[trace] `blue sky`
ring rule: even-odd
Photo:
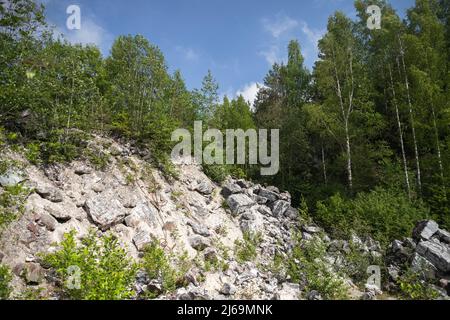
[[[122,34],[142,34],[162,50],[171,71],[180,69],[189,89],[200,87],[202,79],[210,68],[220,86],[220,93],[234,96],[242,93],[249,101],[257,92],[257,83],[262,83],[264,77],[273,62],[285,61],[287,43],[294,38],[299,40],[308,67],[311,68],[317,56],[317,41],[325,31],[328,17],[336,10],[341,10],[354,18],[353,0],[274,0],[270,1],[252,0],[167,0],[163,1],[145,0],[40,0],[46,4],[48,20],[71,42],[96,43],[106,56],[115,37]],[[66,9],[70,4],[78,4],[81,9],[81,30],[70,31],[65,27],[67,18]],[[391,2],[401,15],[414,4],[414,0],[392,0]]]

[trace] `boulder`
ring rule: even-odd
[[[74,173],[78,175],[82,175],[91,174],[93,169],[85,165],[80,165],[74,168]]]
[[[235,194],[228,197],[227,202],[227,203],[233,214],[240,214],[255,205],[255,202],[250,198],[246,195],[242,194]]]
[[[205,238],[201,236],[197,235],[193,235],[195,236],[191,236],[188,241],[192,248],[196,249],[198,251],[202,251],[208,247],[210,246],[210,242]]]
[[[306,225],[304,225],[301,227],[302,231],[312,234],[318,233],[321,232],[321,228],[317,227],[318,226],[308,225],[310,226]]]
[[[133,238],[133,242],[136,247],[138,251],[143,251],[147,245],[151,243],[153,239],[149,233],[144,231],[140,231],[142,232],[138,232]]]
[[[49,214],[55,218],[58,222],[63,223],[68,221],[72,218],[71,217],[68,212],[59,207],[47,206],[47,204],[44,208]]]
[[[236,288],[232,285],[228,283],[224,283],[221,289],[220,288],[220,293],[226,296],[232,295],[236,293]]]
[[[194,233],[202,236],[207,237],[211,236],[211,234],[207,227],[193,221],[189,220],[187,223],[192,229]]]
[[[196,187],[195,186],[195,190],[204,195],[208,195],[211,194],[214,188],[213,187],[210,183],[206,181],[201,181],[203,182],[198,183]]]
[[[44,272],[42,268],[39,264],[35,263],[27,263],[25,266],[24,271],[24,275],[26,283],[30,285],[36,285],[40,283],[42,281]]]
[[[4,174],[0,175],[0,186],[5,187],[9,187],[14,186],[24,181],[25,179],[22,175],[21,173],[8,169]]]
[[[442,242],[446,244],[450,244],[450,233],[445,230],[439,229],[438,230],[435,235],[436,235],[440,242]]]
[[[252,187],[252,183],[248,181],[241,179],[240,179],[236,181],[236,184],[242,188],[247,189],[251,187]]]
[[[42,186],[38,186],[36,189],[36,193],[43,198],[52,202],[57,203],[62,202],[63,200],[63,196],[61,192],[57,189],[52,187]]]
[[[269,202],[274,202],[279,199],[279,194],[276,193],[272,191],[267,189],[261,188],[258,192],[257,194],[262,197],[266,198],[268,201]]]
[[[411,270],[416,273],[420,274],[423,279],[426,280],[434,280],[436,277],[436,273],[437,271],[435,266],[430,262],[423,257],[416,253],[415,253],[411,262]]]
[[[420,222],[416,225],[416,226],[413,231],[413,238],[417,241],[424,240],[428,240],[439,230],[439,226],[438,225],[435,221],[431,220],[425,220]]]
[[[430,262],[440,271],[445,273],[450,272],[450,251],[449,247],[443,244],[435,242],[429,241],[421,241],[417,246],[416,250],[418,254],[425,258]]]
[[[117,196],[113,193],[101,193],[103,194],[98,194],[86,200],[84,207],[87,213],[94,223],[95,223],[103,230],[109,229],[110,227],[114,225],[122,222],[127,215],[127,211],[123,207],[119,200],[115,197]]]
[[[241,193],[243,192],[242,188],[238,185],[234,183],[228,183],[222,188],[221,193],[221,194],[224,198],[228,198],[230,195],[235,194]]]
[[[283,283],[281,288],[276,295],[276,299],[279,300],[298,300],[300,296],[300,288],[299,284],[289,283]]]
[[[290,208],[290,204],[286,201],[282,200],[277,200],[279,201],[274,202],[271,208],[272,208],[272,212],[274,217],[282,217],[286,211]]]
[[[51,215],[44,212],[42,214],[41,212],[38,222],[38,224],[45,227],[46,229],[50,231],[54,231],[56,229],[56,225],[58,224],[57,220],[51,216]]]

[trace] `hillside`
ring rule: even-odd
[[[406,261],[423,274],[446,287],[450,269],[449,234],[431,222],[420,224],[413,235],[416,240],[394,241],[386,257],[379,243],[369,238],[362,240],[355,235],[350,241],[331,239],[319,226],[292,207],[290,192],[280,192],[276,187],[266,187],[247,181],[228,178],[222,185],[217,185],[206,176],[198,165],[184,165],[176,167],[177,179],[166,179],[160,170],[149,164],[150,152],[103,137],[92,136],[86,145],[106,160],[102,170],[91,161],[81,159],[68,164],[40,166],[31,165],[21,152],[6,147],[3,157],[9,161],[10,167],[0,177],[2,199],[14,187],[22,189],[14,195],[15,203],[9,202],[10,207],[23,208],[20,214],[2,230],[0,244],[0,262],[12,269],[11,298],[26,298],[65,299],[75,294],[66,288],[71,273],[51,266],[43,256],[62,250],[57,246],[71,230],[75,230],[75,240],[86,238],[92,231],[96,240],[113,234],[129,260],[141,263],[125,291],[129,290],[131,299],[330,299],[345,298],[360,299],[397,298],[394,279],[404,273],[400,267]],[[380,296],[379,288],[365,284],[368,278],[367,267],[376,261],[388,267],[389,280],[382,279],[383,287],[395,293]],[[81,269],[81,278],[95,271]],[[150,255],[153,266],[144,265]],[[446,297],[445,291],[439,289],[440,295]]]

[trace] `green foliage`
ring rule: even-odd
[[[8,224],[18,218],[24,212],[24,208],[25,202],[27,198],[31,191],[20,184],[13,186],[5,187],[0,195],[0,231]]]
[[[326,229],[336,238],[349,238],[352,232],[362,236],[370,235],[375,239],[385,244],[394,239],[398,239],[409,235],[416,223],[420,220],[429,216],[429,212],[420,202],[412,203],[409,200],[402,192],[399,192],[378,188],[371,192],[358,194],[355,199],[347,199],[338,194],[334,195],[326,201],[322,201],[317,204],[317,212],[313,215],[316,220],[323,224]]]
[[[301,246],[299,242],[294,247],[291,256],[288,261],[288,273],[294,282],[304,282],[306,285],[306,291],[317,290],[324,299],[344,299],[348,298],[348,288],[344,282],[325,260],[326,252],[326,246],[320,239],[316,239],[303,243]]]
[[[182,255],[177,262],[177,269],[174,269],[171,264],[171,260],[157,242],[155,240],[146,246],[142,260],[142,265],[150,279],[160,279],[162,282],[162,288],[164,292],[170,292],[175,290],[179,286],[184,285],[184,275],[190,270],[190,264],[187,259],[187,254]],[[149,297],[152,297],[151,292]]]
[[[92,164],[95,169],[100,170],[104,170],[108,166],[110,159],[110,155],[96,148],[86,148],[84,151],[84,157],[86,157],[88,161]]]
[[[262,240],[262,233],[255,233],[255,234],[248,232],[243,232],[243,240],[236,240],[235,247],[235,253],[236,259],[239,263],[243,263],[247,261],[253,261],[257,256],[257,248]]]
[[[126,252],[119,244],[117,240],[112,234],[103,236],[99,240],[93,230],[78,243],[75,237],[75,230],[65,235],[64,240],[60,243],[56,252],[48,254],[43,257],[45,263],[56,271],[63,284],[62,291],[65,296],[70,299],[83,300],[111,300],[128,299],[134,296],[134,292],[132,286],[135,280],[135,276],[137,269],[137,265],[128,257]],[[77,276],[74,271],[74,267],[80,269],[80,285],[78,289],[73,278]]]
[[[10,271],[8,267],[3,265],[0,265],[0,300],[5,300],[9,298],[11,291],[10,283],[12,279],[12,276]]]
[[[439,298],[439,293],[431,287],[428,283],[421,279],[420,274],[409,269],[398,279],[398,283],[401,297],[408,300],[431,300]]]

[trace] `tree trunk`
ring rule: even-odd
[[[326,166],[325,157],[325,153],[323,145],[323,143],[322,142],[321,149],[322,161],[322,165],[324,181],[325,185],[329,184],[327,182],[327,175]]]
[[[399,132],[399,137],[401,148],[403,164],[405,177],[405,182],[409,199],[411,200],[411,192],[409,178],[407,162],[405,150],[404,146],[404,142],[401,122],[400,119],[398,106],[397,102],[395,89],[394,87],[392,71],[390,64],[388,67],[389,68],[390,82],[391,89],[393,96],[393,102],[395,109],[397,124],[397,125]]]
[[[401,53],[401,59],[404,75],[405,84],[407,96],[407,100],[409,109],[409,113],[411,125],[412,134],[414,147],[416,167],[417,185],[419,194],[423,193],[422,192],[421,172],[420,165],[420,160],[416,135],[415,129],[415,125],[414,116],[412,105],[409,88],[409,83],[404,56],[404,51],[402,43],[399,37],[399,41]]]

